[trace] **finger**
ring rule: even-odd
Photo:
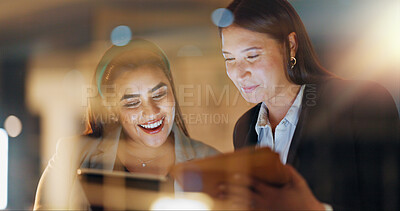
[[[230,179],[229,177],[228,183],[229,183],[237,185],[248,186],[252,186],[253,184],[253,177],[252,177],[248,175],[239,173],[234,173]]]
[[[239,203],[243,204],[249,208],[259,207],[263,207],[262,205],[268,196],[264,195],[260,195],[259,193],[253,191],[250,187],[238,185],[230,184],[225,184],[221,186],[222,188],[219,197],[221,199],[228,200],[232,202],[233,203]]]
[[[223,204],[223,208],[232,209],[239,209],[250,208],[252,204],[250,197],[244,197],[238,194],[230,192],[231,191],[225,191],[218,193],[216,199],[220,200],[219,201],[218,203],[222,203]]]
[[[260,194],[261,195],[265,195],[267,196],[273,194],[278,191],[282,187],[278,187],[265,182],[259,179],[255,178],[254,177],[252,181],[252,185],[251,187],[253,191]]]
[[[226,199],[224,199],[226,205],[227,203],[228,207],[237,208],[247,208],[247,209],[252,207],[254,203],[253,202],[252,200],[248,198],[244,198],[236,195],[230,195],[229,197],[228,195]]]
[[[243,197],[250,197],[253,193],[253,191],[249,188],[251,187],[239,185],[233,184],[222,184],[224,185],[220,185],[219,188],[220,192],[227,193],[225,194],[232,195],[237,195]]]
[[[288,164],[284,166],[288,169],[288,170],[290,174],[291,179],[290,183],[295,186],[299,185],[306,184],[306,182],[305,180],[299,172],[292,166]]]
[[[254,192],[260,193],[262,195],[269,195],[278,189],[277,188],[277,187],[267,183],[257,178],[249,176],[250,175],[241,174],[237,173],[236,175],[235,173],[229,182],[231,184],[239,185],[248,187]]]

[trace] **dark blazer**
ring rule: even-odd
[[[337,79],[330,79],[318,84],[307,84],[303,94],[302,106],[298,123],[290,146],[287,163],[293,165],[306,180],[314,194],[320,201],[330,204],[336,209],[366,210],[371,209],[400,210],[400,165],[399,130],[400,126],[398,112],[392,97],[384,88],[377,84],[371,82],[349,81]],[[233,137],[235,149],[256,145],[258,137],[255,128],[261,103],[258,104],[243,115],[236,123]]]

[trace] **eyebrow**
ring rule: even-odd
[[[149,93],[151,93],[161,88],[161,87],[168,86],[165,83],[161,82],[158,84],[150,90],[149,89]],[[120,100],[121,101],[125,99],[140,97],[140,94],[124,94]]]
[[[162,87],[167,86],[165,83],[161,82],[158,84],[149,91],[150,93],[153,92]]]
[[[252,50],[259,50],[263,48],[257,47],[249,47],[251,48],[247,48],[241,51],[242,53],[245,52]],[[231,54],[231,53],[226,51],[222,51],[223,54]]]
[[[125,99],[133,98],[140,97],[140,94],[125,94],[125,96],[124,94],[120,100],[121,101]]]

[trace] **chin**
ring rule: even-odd
[[[144,140],[142,141],[144,145],[146,145],[148,147],[153,148],[157,148],[161,146],[165,143],[166,139],[165,137],[165,139],[161,141],[160,139],[156,140]]]
[[[152,148],[156,148],[162,146],[166,141],[168,137],[167,131],[166,131],[163,130],[156,134],[142,134],[140,140],[141,138],[141,142],[146,146]],[[165,127],[164,129],[166,129]]]
[[[260,96],[255,96],[250,94],[242,93],[242,96],[247,102],[257,104],[263,101],[261,100],[264,99]]]

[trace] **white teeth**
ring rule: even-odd
[[[163,119],[160,120],[154,123],[150,124],[139,125],[147,129],[153,129],[161,125],[163,121]]]

